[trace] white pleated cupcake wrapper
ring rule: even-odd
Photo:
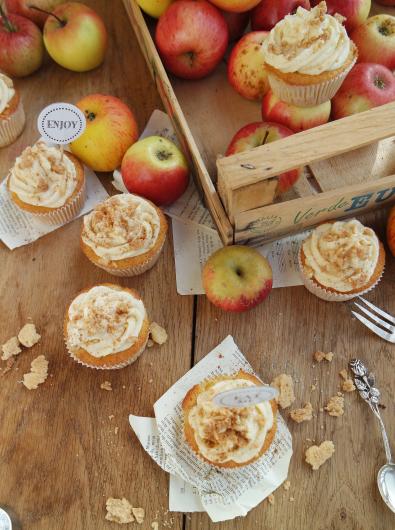
[[[21,101],[19,101],[17,108],[7,119],[0,119],[0,148],[7,146],[11,144],[19,137],[23,130],[25,126],[25,114],[23,106]]]
[[[350,294],[344,293],[336,293],[327,290],[321,287],[315,282],[311,279],[306,276],[303,271],[303,267],[301,259],[301,250],[300,248],[298,257],[300,276],[307,290],[321,299],[332,302],[342,302],[350,300],[354,298],[365,294],[375,288],[380,281],[384,272],[384,267],[379,277],[376,282],[367,289],[363,289],[355,294],[355,292]]]
[[[68,346],[66,338],[64,338],[67,350],[71,357],[78,363],[86,367],[99,370],[115,370],[123,368],[129,365],[134,363],[142,354],[145,351],[149,336],[147,333],[147,339],[145,343],[138,352],[134,354],[134,356],[120,363],[116,364],[97,366],[91,365],[84,362],[74,354],[70,350]]]
[[[53,225],[65,224],[75,218],[83,207],[85,200],[85,181],[80,190],[74,198],[68,203],[61,207],[57,208],[52,212],[41,213],[37,213],[29,212],[34,216],[43,222]]]
[[[156,255],[150,260],[148,260],[140,265],[133,265],[127,268],[122,269],[118,269],[111,268],[101,264],[96,263],[87,256],[94,265],[104,270],[110,274],[115,276],[122,277],[131,277],[139,275],[151,269],[157,262],[159,258],[165,242],[166,238],[165,237],[161,246],[158,250]]]
[[[287,83],[270,71],[268,75],[269,82],[272,90],[279,99],[290,104],[302,107],[308,107],[321,104],[332,99],[339,89],[347,75],[356,62],[356,57],[351,65],[337,76],[321,83],[310,85],[292,85]]]

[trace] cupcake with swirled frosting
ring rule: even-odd
[[[44,141],[39,141],[31,147],[27,147],[16,160],[7,180],[7,185],[12,201],[21,209],[49,224],[60,224],[68,222],[78,214],[85,202],[85,180],[83,164],[72,154],[63,150],[58,146],[49,146]]]
[[[294,105],[305,107],[318,105],[332,99],[338,90],[357,59],[357,49],[355,45],[350,39],[342,23],[344,19],[340,14],[334,16],[327,14],[327,7],[325,2],[321,2],[309,11],[299,6],[295,14],[288,15],[276,24],[262,46],[269,82],[272,90],[281,100]]]
[[[15,141],[23,131],[25,124],[25,115],[21,99],[19,93],[15,87],[12,80],[7,76],[0,73],[0,148],[9,145]]]
[[[148,341],[149,331],[149,322],[144,304],[137,292],[132,289],[123,287],[113,284],[102,284],[84,290],[77,295],[68,307],[64,322],[64,337],[68,351],[73,359],[86,366],[99,369],[114,369],[121,368],[135,361],[144,350]]]
[[[167,232],[167,223],[164,215],[161,210],[148,200],[133,194],[120,194],[109,198],[99,205],[89,214],[84,217],[81,235],[81,248],[90,261],[99,267],[116,276],[132,276],[140,274],[150,269],[158,259],[164,244]]]
[[[213,400],[216,395],[225,391],[248,387],[261,386],[262,382],[257,377],[242,370],[233,375],[224,375],[208,379],[190,389],[183,400],[182,407],[184,415],[184,433],[186,442],[197,457],[219,468],[233,468],[242,467],[258,460],[269,448],[275,436],[277,425],[276,421],[277,407],[275,400],[263,402],[255,405],[237,408],[230,408],[217,405]]]
[[[301,246],[299,253],[299,266],[302,279],[307,289],[320,298],[329,301],[346,301],[367,292],[375,287],[381,278],[385,264],[385,250],[374,231],[355,220],[324,223],[315,228]]]

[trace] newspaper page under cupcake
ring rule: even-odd
[[[17,207],[10,198],[7,187],[5,178],[0,185],[0,240],[11,250],[31,243],[43,236],[60,228],[64,224],[56,225],[51,225],[38,220],[33,216]],[[84,166],[86,187],[86,198],[83,207],[76,218],[80,217],[90,211],[99,203],[104,200],[109,196],[96,175],[90,168]]]
[[[184,441],[183,432],[183,417],[181,407],[182,400],[189,389],[206,378],[222,374],[231,374],[241,369],[253,373],[252,368],[235,343],[232,337],[227,338],[172,386],[154,405],[155,419],[129,416],[130,424],[145,449],[150,455],[163,469],[176,477],[169,482],[171,487],[169,508],[174,511],[206,510],[213,521],[222,521],[245,515],[278,487],[286,479],[292,451],[292,442],[291,435],[283,419],[278,414],[278,425],[276,435],[272,444],[266,454],[256,462],[239,469],[218,469],[198,459]]]

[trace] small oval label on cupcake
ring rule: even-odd
[[[58,144],[68,144],[78,138],[84,131],[86,127],[86,119],[82,111],[77,107],[68,103],[55,103],[46,107],[40,112],[37,123],[38,129],[41,135],[46,141]]]
[[[248,387],[225,391],[218,394],[213,398],[213,402],[218,406],[222,406],[232,408],[245,407],[254,405],[265,401],[269,401],[276,398],[278,394],[278,389],[268,386],[256,386],[254,387]]]

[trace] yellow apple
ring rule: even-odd
[[[163,14],[167,8],[172,2],[174,0],[136,0],[138,4],[144,12],[151,16],[155,18],[159,18]]]
[[[77,107],[85,114],[87,125],[85,130],[81,136],[70,144],[71,151],[84,163],[96,171],[108,172],[114,170],[121,165],[122,158],[127,150],[138,139],[138,127],[132,111],[119,99],[110,95],[93,94],[87,96],[77,103]]]

